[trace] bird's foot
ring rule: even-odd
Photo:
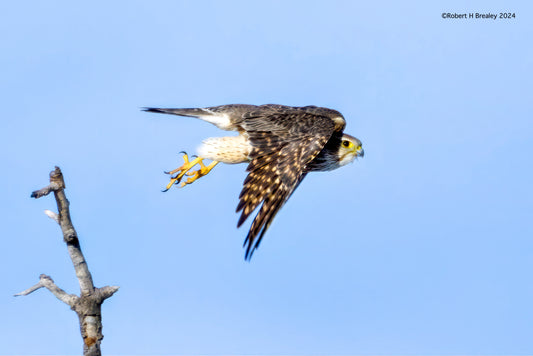
[[[173,175],[171,178],[164,191],[167,191],[172,185],[181,183],[181,188],[188,184],[191,184],[199,178],[209,173],[214,166],[219,162],[213,161],[209,166],[205,166],[203,162],[203,158],[197,157],[190,161],[188,156],[186,152],[181,152],[185,155],[183,155],[184,164],[181,166],[171,171],[164,173],[168,174]],[[190,170],[197,164],[201,165],[199,170],[190,172]],[[181,181],[185,175],[190,176],[186,181]]]
[[[184,154],[183,156],[184,164],[181,166],[171,171],[165,172],[167,174],[171,175],[171,178],[164,191],[167,191],[174,184],[179,184],[186,173],[192,168],[199,162],[201,162],[201,158],[197,157],[191,161],[189,161],[189,155],[185,152],[180,152]]]
[[[185,187],[184,186],[192,183],[201,177],[206,175],[219,163],[218,161],[214,161],[212,162],[207,166],[203,163],[202,159],[197,163],[200,165],[200,169],[193,171],[187,172],[186,175],[190,177],[185,181],[181,182],[181,187]]]

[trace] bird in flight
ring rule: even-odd
[[[237,226],[240,227],[254,210],[261,205],[252,223],[244,244],[246,248],[245,259],[249,260],[257,248],[276,214],[293,193],[308,172],[333,170],[352,162],[355,158],[364,156],[361,140],[343,133],[346,123],[344,117],[336,110],[315,106],[295,107],[271,104],[261,106],[237,104],[202,108],[144,108],[143,111],[199,118],[212,124],[223,130],[239,132],[237,136],[206,138],[198,149],[198,156],[192,160],[184,153],[184,165],[167,173],[172,176],[165,191],[175,184],[187,185],[206,175],[220,162],[231,164],[248,163],[247,173],[236,211],[241,213]],[[213,161],[206,166],[203,162],[204,158]],[[200,169],[192,170],[198,164]]]

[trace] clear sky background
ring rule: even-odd
[[[115,355],[219,354],[380,355],[533,354],[533,166],[532,162],[533,122],[533,6],[527,1],[322,1],[129,1],[80,3],[69,1],[8,2],[0,5],[2,117],[0,127],[2,205],[1,218],[0,354],[79,354],[81,345],[76,315],[44,289],[21,299],[11,296],[38,282],[39,273],[47,273],[68,293],[80,293],[58,226],[43,214],[44,209],[56,210],[54,197],[32,200],[29,193],[48,184],[48,173],[58,164],[65,176],[73,221],[97,286],[119,285],[122,289],[104,304],[103,353]],[[365,158],[333,172],[309,174],[276,219],[250,263],[245,262],[242,246],[250,221],[238,230],[235,211],[246,165],[219,165],[211,174],[185,189],[161,193],[169,178],[162,172],[181,165],[180,150],[193,152],[203,138],[226,134],[200,120],[140,112],[140,107],[199,107],[230,103],[306,105],[328,106],[344,113],[348,132],[364,141]],[[443,20],[441,12],[491,12],[514,11],[515,20]]]

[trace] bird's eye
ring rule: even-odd
[[[351,143],[350,141],[344,140],[342,143],[343,146],[347,148],[350,147]]]

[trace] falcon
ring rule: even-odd
[[[343,166],[364,155],[364,151],[360,140],[343,132],[346,122],[341,113],[332,109],[313,106],[298,107],[270,104],[260,106],[239,104],[233,104],[204,108],[144,108],[143,111],[199,118],[227,131],[237,131],[239,135],[205,139],[198,149],[198,156],[192,160],[184,153],[184,165],[167,173],[172,176],[165,191],[175,184],[185,186],[208,174],[219,162],[231,164],[248,163],[247,171],[236,212],[241,212],[237,227],[241,226],[255,209],[260,206],[259,210],[252,223],[244,243],[246,261],[251,258],[277,213],[309,172],[316,171],[329,171]],[[203,164],[205,159],[212,160],[208,165]],[[199,169],[192,170],[197,164]]]

